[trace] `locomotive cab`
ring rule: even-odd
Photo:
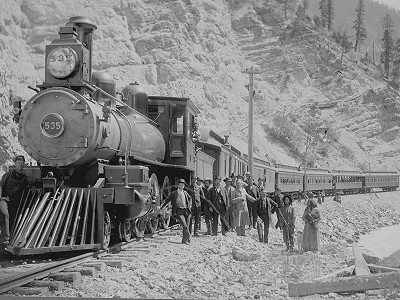
[[[166,156],[165,163],[186,166],[191,169],[195,169],[196,142],[198,138],[196,115],[200,112],[189,98],[154,96],[148,96],[148,117],[157,123],[166,143]]]

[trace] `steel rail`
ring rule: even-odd
[[[63,270],[103,256],[116,253],[127,247],[128,245],[140,242],[144,238],[149,238],[159,235],[164,232],[172,230],[178,227],[179,223],[166,229],[162,229],[158,230],[154,233],[145,234],[142,238],[131,239],[130,241],[118,243],[112,246],[105,250],[100,250],[93,252],[87,253],[61,261],[57,262],[51,263],[47,265],[30,270],[21,274],[15,275],[5,279],[0,280],[0,295],[14,288],[22,286],[31,282],[35,280],[44,278],[48,276],[52,273],[58,272]]]

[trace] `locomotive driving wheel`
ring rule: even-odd
[[[131,226],[129,221],[124,221],[126,222],[120,222],[119,225],[119,232],[120,240],[123,242],[128,242],[131,238]]]
[[[132,230],[132,234],[136,237],[139,238],[143,237],[145,232],[146,226],[146,221],[142,218],[138,218],[140,219],[135,219],[133,222]]]
[[[103,247],[107,249],[110,243],[111,235],[111,221],[109,213],[106,211],[104,211],[104,215],[103,234]]]
[[[172,188],[170,184],[169,178],[167,175],[164,179],[161,190],[160,197],[161,197],[160,202],[162,204],[171,192]],[[171,215],[170,217],[171,203],[169,203],[165,208],[168,212],[168,214],[164,217],[162,214],[160,217],[160,224],[161,228],[166,229],[169,227],[170,221]]]

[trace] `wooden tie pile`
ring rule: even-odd
[[[364,292],[369,290],[386,289],[396,288],[400,287],[400,249],[388,257],[374,264],[368,264],[356,243],[353,243],[353,251],[355,263],[353,265],[318,278],[313,279],[313,282],[299,283],[288,283],[289,297],[297,297],[317,294],[340,293],[351,293]]]

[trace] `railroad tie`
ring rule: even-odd
[[[127,262],[122,260],[115,260],[115,257],[113,260],[113,257],[110,257],[110,261],[109,259],[104,259],[107,257],[105,257],[101,259],[103,260],[99,260],[96,262],[101,262],[107,265],[107,266],[114,267],[121,269],[127,264]]]
[[[63,271],[68,272],[78,272],[83,276],[88,276],[96,278],[98,277],[98,272],[96,268],[92,267],[85,267],[75,266],[77,267],[68,268]]]
[[[48,287],[17,287],[10,290],[11,293],[21,295],[37,295],[50,296],[50,292]]]
[[[61,291],[64,287],[65,286],[64,281],[46,280],[35,280],[26,285],[32,287],[46,287],[51,291]]]
[[[80,288],[81,284],[81,273],[77,272],[60,272],[58,273],[51,273],[48,277],[54,280],[58,281],[62,281],[72,283],[73,287],[78,288]]]
[[[102,262],[87,262],[81,265],[84,267],[91,267],[95,268],[98,272],[104,272],[106,268],[106,264]]]

